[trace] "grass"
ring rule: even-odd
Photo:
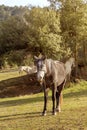
[[[65,88],[63,91],[64,98],[62,106],[62,112],[57,114],[58,115],[54,116],[52,114],[52,107],[51,94],[51,90],[49,93],[48,105],[48,109],[47,116],[43,117],[41,114],[41,113],[43,109],[43,93],[36,94],[32,95],[28,95],[10,98],[6,98],[0,99],[0,130],[87,130],[87,83],[86,81],[82,81],[78,84],[71,84],[73,85],[69,88]],[[1,80],[1,76],[0,78]],[[3,79],[4,81],[4,78]]]
[[[5,80],[12,78],[19,77],[26,74],[24,71],[22,74],[18,74],[20,73],[17,71],[11,71],[9,72],[0,72],[0,81]]]

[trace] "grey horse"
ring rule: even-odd
[[[47,102],[48,92],[48,88],[51,88],[52,90],[52,98],[53,106],[52,111],[53,115],[56,115],[56,112],[60,112],[61,111],[60,104],[61,104],[62,90],[65,84],[66,80],[66,74],[65,65],[61,62],[56,60],[48,59],[44,58],[46,57],[37,58],[39,57],[34,56],[34,62],[37,67],[37,79],[43,87],[44,91],[44,106],[43,110],[42,115],[46,115],[47,107]]]
[[[72,58],[68,58],[70,59],[65,62],[66,74],[66,80],[69,80],[70,83],[70,78],[72,70],[75,66],[75,58],[71,57]]]

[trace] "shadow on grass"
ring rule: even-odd
[[[17,106],[18,104],[18,106],[22,105],[27,104],[38,102],[42,102],[44,100],[42,95],[41,97],[37,97],[24,99],[15,99],[17,100],[4,101],[0,102],[0,107],[4,107]]]
[[[64,94],[64,98],[68,98],[77,97],[87,96],[87,89],[85,90],[81,90],[77,92],[71,92]]]
[[[33,103],[44,102],[44,95],[42,96],[43,95],[36,97],[31,97],[33,98],[29,97],[25,99],[23,98],[20,99],[20,98],[13,100],[4,101],[0,102],[0,107],[7,107],[20,105],[29,104]],[[63,95],[64,98],[74,98],[72,97],[76,98],[74,97],[78,98],[77,97],[87,96],[87,90],[82,90],[78,92],[70,92]],[[48,97],[48,100],[51,100],[51,93]],[[33,96],[33,95],[32,94],[32,96]]]
[[[26,113],[18,114],[8,115],[4,116],[0,116],[0,121],[13,120],[15,120],[25,118],[25,119],[29,118],[33,118],[37,117],[35,118],[43,116],[42,115],[42,113],[40,112],[32,112],[30,113]]]

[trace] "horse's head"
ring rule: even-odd
[[[37,79],[40,83],[41,85],[43,83],[46,71],[45,57],[37,58],[39,57],[34,56],[34,62],[37,68]]]

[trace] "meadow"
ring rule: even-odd
[[[22,95],[14,97],[2,98],[0,98],[0,130],[87,130],[87,81],[81,81],[77,84],[71,84],[71,87],[63,89],[63,97],[64,97],[62,105],[62,111],[61,113],[57,113],[56,117],[52,115],[52,107],[51,94],[51,90],[49,93],[48,103],[48,107],[47,116],[42,116],[41,113],[43,109],[43,92],[36,94],[26,95],[22,96]],[[19,76],[17,73],[18,72],[11,72],[9,73],[0,73],[0,81],[8,79]],[[9,76],[6,76],[7,75]]]

